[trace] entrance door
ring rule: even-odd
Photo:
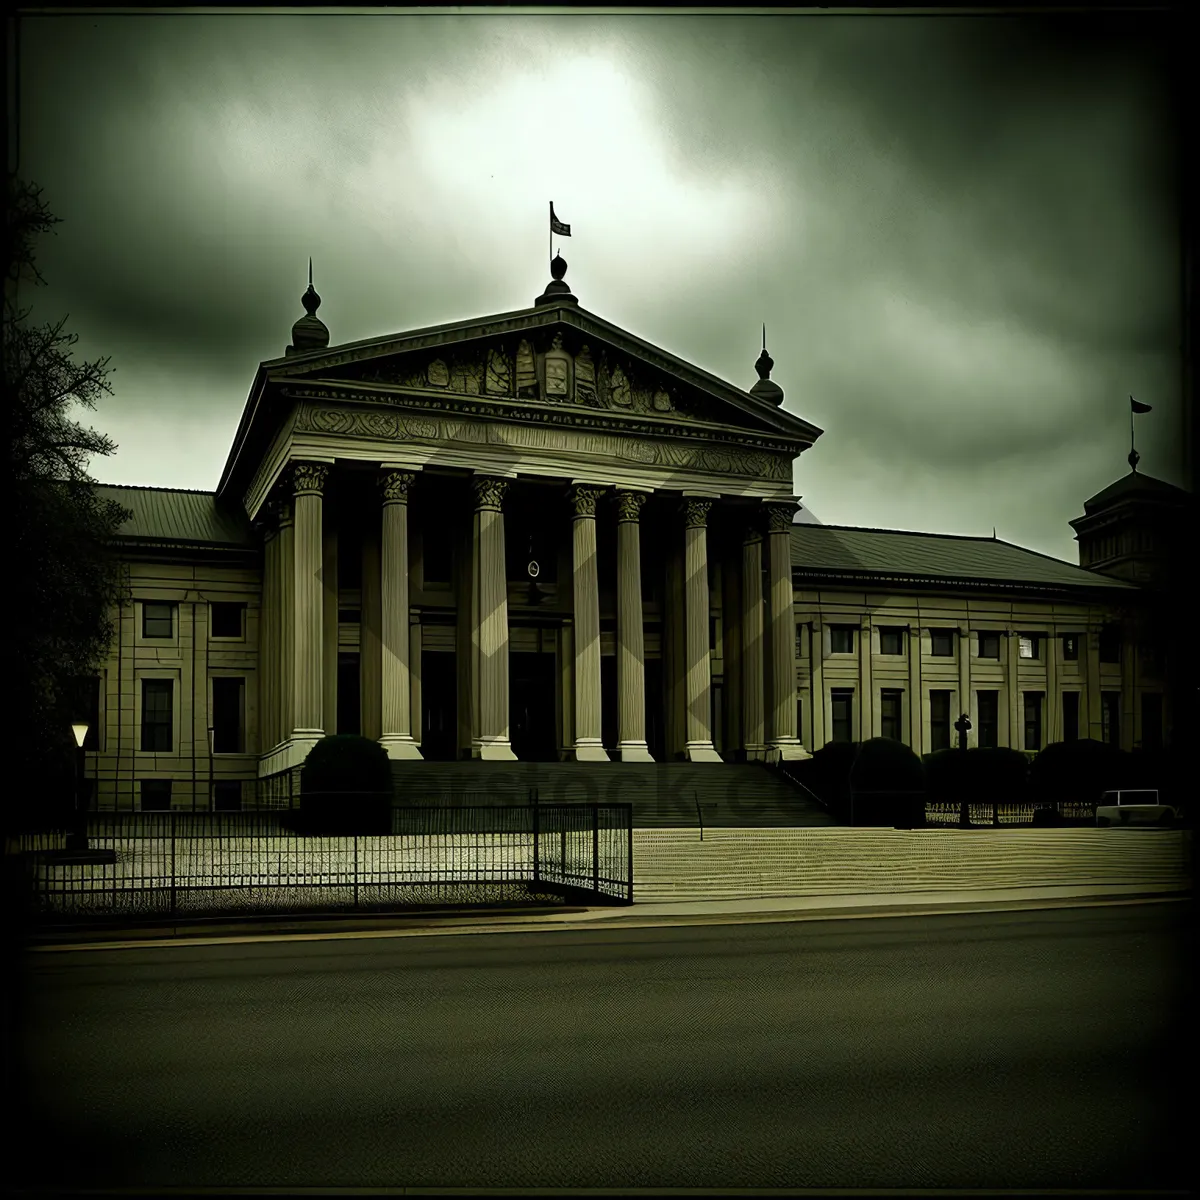
[[[664,719],[664,704],[663,663],[661,657],[645,660],[645,720],[646,736],[649,752],[656,762],[666,762]]]
[[[556,656],[552,653],[511,652],[509,660],[510,692],[510,737],[513,751],[521,761],[558,761],[555,709],[555,670]]]
[[[360,694],[360,655],[356,653],[339,653],[337,671],[336,714],[336,733],[341,734],[361,734]]]
[[[457,756],[457,717],[456,654],[452,652],[432,651],[422,651],[421,664],[422,734],[421,755],[427,761],[453,761]]]

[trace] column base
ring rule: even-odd
[[[487,761],[517,761],[517,757],[512,749],[510,741],[506,738],[482,740],[473,745],[471,754],[472,758]]]
[[[296,731],[280,744],[273,748],[260,758],[258,766],[258,777],[269,776],[291,768],[302,765],[311,750],[324,735],[321,731]]]
[[[685,751],[687,760],[693,762],[713,762],[720,763],[724,761],[713,745],[711,741],[702,742],[688,742]]]
[[[777,763],[781,761],[803,761],[812,757],[805,749],[799,739],[793,740],[781,740],[770,744],[767,751],[767,762],[772,763]]]
[[[581,762],[586,761],[610,761],[608,753],[604,748],[601,739],[578,739],[573,748],[573,760]]]
[[[383,735],[378,739],[380,745],[384,747],[390,760],[422,760],[423,756],[413,738],[409,735]]]
[[[649,751],[646,741],[628,741],[619,743],[618,748],[619,760],[626,762],[655,762]]]

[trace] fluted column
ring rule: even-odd
[[[790,556],[790,531],[796,507],[794,502],[767,504],[769,569],[769,604],[768,621],[771,662],[771,686],[769,730],[769,744],[773,755],[782,759],[801,759],[809,757],[799,740],[797,729],[794,596]]]
[[[280,497],[276,504],[279,523],[279,549],[276,565],[280,614],[278,651],[277,656],[279,663],[276,715],[277,744],[291,740],[294,725],[295,699],[295,547],[294,506],[291,496]]]
[[[276,696],[278,683],[277,630],[279,601],[276,574],[279,545],[278,529],[270,519],[264,519],[263,590],[260,625],[259,672],[261,683],[258,728],[258,750],[261,755],[274,748],[278,740],[276,732]]]
[[[293,465],[293,481],[295,537],[294,556],[294,689],[293,740],[315,742],[322,737],[323,600],[321,572],[323,556],[322,517],[323,491],[328,473],[328,465],[320,463],[300,462]]]
[[[747,760],[758,761],[764,759],[766,751],[764,720],[764,644],[762,578],[762,534],[756,522],[746,528],[742,548],[742,694],[744,745]]]
[[[619,754],[622,761],[653,761],[648,749],[645,732],[645,688],[644,643],[640,542],[640,513],[647,497],[645,493],[621,490],[617,496],[618,513],[617,542],[618,609],[617,614],[617,655]]]
[[[391,759],[418,759],[422,756],[412,735],[409,667],[411,643],[409,602],[407,496],[416,479],[415,474],[400,470],[384,470],[378,479],[382,500],[380,571],[381,617],[381,696],[382,730],[379,740]]]
[[[477,476],[472,480],[475,497],[475,520],[473,591],[475,599],[473,609],[477,614],[473,643],[475,647],[479,724],[477,738],[472,748],[473,756],[488,760],[514,760],[509,731],[509,654],[505,546],[502,504],[509,482],[500,478]]]
[[[688,497],[683,500],[684,538],[686,684],[686,755],[690,762],[722,762],[713,744],[711,730],[711,671],[709,583],[707,551],[707,514],[714,501],[709,498]]]
[[[596,504],[603,489],[585,485],[573,485],[569,493],[573,511],[573,566],[575,721],[574,757],[578,761],[609,761],[603,746],[601,720],[601,671],[596,514]]]
[[[1019,633],[1009,629],[1006,648],[1008,696],[1009,746],[1016,749],[1023,749],[1024,745],[1022,722],[1022,702],[1019,677]]]

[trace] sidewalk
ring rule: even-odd
[[[1135,902],[1165,902],[1190,898],[1191,893],[1174,888],[1121,885],[1091,887],[1036,887],[956,892],[900,893],[720,900],[695,899],[638,904],[628,907],[499,909],[484,913],[463,910],[359,916],[275,918],[241,922],[227,920],[132,928],[90,928],[40,932],[29,940],[30,949],[43,952],[77,949],[129,948],[147,944],[164,945],[422,936],[594,928],[606,925],[636,927],[892,917],[976,912],[1015,911]]]

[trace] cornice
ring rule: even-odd
[[[1105,588],[1101,585],[1032,583],[1015,581],[842,572],[819,572],[793,567],[793,580],[808,584],[870,588],[915,588],[948,591],[958,590],[981,591],[1072,598],[1080,600],[1102,598],[1104,603],[1119,603],[1119,598],[1131,599],[1145,590],[1135,584],[1127,588]]]
[[[288,401],[319,400],[395,409],[399,408],[515,424],[556,426],[585,431],[598,431],[742,446],[795,456],[811,444],[797,437],[767,434],[693,420],[681,421],[566,404],[550,404],[535,400],[508,401],[463,393],[449,393],[442,389],[422,389],[321,380],[310,382],[286,382],[280,392]]]

